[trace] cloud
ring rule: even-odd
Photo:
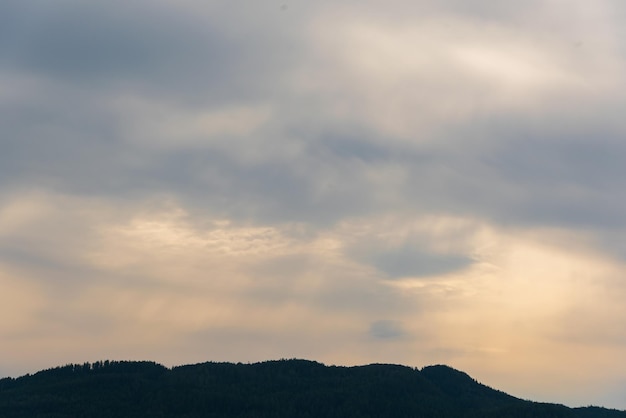
[[[268,91],[246,75],[249,68],[253,68],[259,78],[270,75],[275,66],[283,64],[292,56],[279,32],[266,30],[280,17],[278,13],[270,14],[260,6],[257,21],[248,18],[235,8],[224,8],[215,4],[188,2],[183,7],[167,2],[139,2],[131,4],[120,2],[87,4],[70,0],[51,5],[41,1],[30,9],[8,1],[6,14],[16,23],[5,26],[5,45],[4,66],[8,69],[53,79],[71,88],[77,86],[113,90],[136,91],[146,94],[164,95],[188,102],[202,102],[254,96],[254,92]],[[228,15],[230,21],[239,21],[239,26],[227,25],[222,18]],[[272,46],[261,55],[259,45]]]
[[[173,199],[113,206],[67,195],[14,195],[2,212],[4,241],[28,256],[46,257],[45,266],[3,250],[2,271],[6,298],[29,302],[6,304],[23,321],[2,324],[3,352],[15,360],[15,367],[88,360],[93,356],[135,358],[146,356],[175,365],[182,357],[201,362],[208,351],[217,360],[257,360],[292,355],[350,364],[393,359],[410,364],[439,361],[453,364],[484,380],[500,382],[513,393],[536,393],[538,369],[557,377],[566,372],[576,358],[584,354],[588,366],[606,375],[608,366],[622,350],[620,302],[624,295],[603,286],[619,278],[624,267],[602,254],[591,251],[589,238],[563,230],[500,229],[471,218],[359,218],[320,231],[304,224],[285,223],[281,226],[257,226],[215,216],[196,217]],[[353,251],[358,242],[401,243],[421,235],[428,251],[443,254],[464,254],[473,261],[461,269],[449,269],[425,278],[402,277],[392,281]],[[48,354],[33,362],[34,348],[13,354],[22,344],[49,346]],[[390,347],[376,347],[364,341],[364,334],[376,339],[397,341]],[[604,378],[588,373],[574,382]],[[517,384],[504,378],[501,371],[517,377]],[[544,378],[543,390],[559,382]],[[259,349],[252,353],[244,348],[252,344]],[[55,241],[63,235],[63,249]]]
[[[599,67],[611,72],[611,77],[599,79],[595,77],[598,68],[588,66],[586,59],[573,53],[558,36],[542,39],[547,33],[546,28],[536,32],[523,31],[505,21],[488,21],[438,14],[408,14],[403,17],[372,16],[367,12],[343,15],[332,10],[320,17],[319,32],[314,32],[315,61],[324,63],[323,69],[309,65],[302,70],[300,89],[325,101],[320,109],[326,120],[369,127],[388,141],[398,141],[415,145],[437,141],[444,128],[488,115],[550,107],[552,101],[562,96],[587,96],[590,82],[600,85],[619,76],[619,65],[606,50],[594,56],[594,62],[603,62]]]
[[[592,99],[605,107],[614,107],[601,92],[615,88],[620,63],[614,55],[611,33],[590,34],[589,41],[607,46],[593,50],[594,57],[582,57],[563,43],[567,25],[543,43],[540,38],[549,34],[543,26],[534,33],[524,30],[531,23],[523,19],[514,26],[517,11],[498,7],[485,25],[484,4],[461,10],[454,3],[422,15],[405,14],[397,25],[391,16],[371,17],[372,6],[365,6],[345,21],[330,8],[292,10],[288,22],[281,13],[258,8],[264,19],[255,24],[234,9],[211,5],[204,9],[193,1],[175,9],[165,1],[149,9],[139,4],[129,13],[101,4],[79,7],[74,14],[63,12],[75,4],[68,2],[57,8],[43,8],[37,16],[12,5],[20,20],[39,19],[44,23],[32,33],[14,26],[11,46],[37,57],[38,42],[53,42],[74,57],[82,56],[62,39],[98,39],[92,51],[116,51],[121,39],[159,60],[155,65],[139,53],[134,57],[156,71],[174,61],[198,74],[174,70],[153,81],[150,71],[103,71],[116,85],[100,88],[96,82],[87,91],[77,82],[59,82],[51,63],[17,77],[10,67],[30,68],[28,60],[15,54],[4,74],[8,85],[18,80],[21,88],[12,95],[20,102],[6,101],[7,152],[2,165],[5,178],[24,184],[42,183],[71,193],[124,194],[173,192],[193,206],[219,205],[234,216],[272,222],[283,219],[333,223],[345,216],[403,207],[419,212],[443,210],[492,217],[506,221],[556,221],[564,207],[581,206],[599,196],[547,196],[535,199],[535,179],[518,177],[562,166],[564,175],[578,176],[580,155],[569,151],[569,141],[561,140],[582,128],[576,125],[545,137],[545,132],[568,121],[572,101]],[[258,54],[250,42],[270,44],[288,63],[259,58],[268,71],[248,62],[248,54]],[[267,90],[255,96],[237,96],[237,86],[253,82]],[[233,68],[218,74],[204,70],[207,61],[221,63],[233,59]],[[240,30],[225,27],[220,14],[245,21]],[[617,138],[623,129],[604,117],[606,135]],[[215,95],[203,80],[223,86],[232,96]],[[614,72],[608,77],[596,77],[589,61]],[[536,76],[514,76],[511,65],[520,71],[529,66]],[[599,125],[584,122],[583,131],[595,136]],[[110,61],[132,67],[132,61],[121,56]],[[598,148],[613,156],[612,145],[603,142]],[[567,13],[578,22],[585,19],[575,9]],[[584,218],[586,209],[582,206],[573,217]],[[179,83],[193,83],[193,93]],[[59,71],[74,80],[69,68]],[[545,16],[560,9],[552,4]],[[244,37],[244,29],[260,36]],[[606,17],[600,6],[594,15]],[[518,100],[515,91],[530,100]],[[100,62],[86,54],[85,61]],[[597,87],[591,95],[588,82]]]
[[[388,340],[393,339],[402,338],[405,334],[400,324],[395,321],[389,320],[380,320],[373,322],[370,326],[369,333],[373,338],[383,340]]]
[[[383,252],[376,254],[374,264],[381,270],[393,277],[422,276],[427,276],[443,274],[451,270],[455,270],[466,266],[472,262],[462,257],[446,256],[427,254],[421,254],[409,248],[403,248],[397,251],[392,251],[387,253]]]
[[[92,361],[96,358],[148,358],[173,364],[210,359],[240,361],[304,356],[334,364],[400,362],[408,364],[449,363],[492,385],[522,396],[573,403],[589,397],[589,387],[620,388],[624,286],[623,199],[624,73],[624,6],[614,1],[535,2],[518,5],[481,1],[407,2],[292,3],[286,11],[278,5],[184,1],[82,3],[68,0],[52,3],[5,1],[0,6],[0,146],[0,274],[2,307],[12,313],[0,321],[2,371],[15,374],[69,362]]]

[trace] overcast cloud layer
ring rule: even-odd
[[[61,364],[102,359],[150,359],[170,365],[212,360],[253,361],[285,357],[309,358],[331,364],[400,363],[417,367],[441,362],[465,370],[478,380],[521,397],[577,405],[597,404],[626,409],[626,307],[626,192],[626,6],[618,0],[529,1],[519,4],[475,0],[409,1],[280,2],[168,0],[135,1],[3,0],[0,7],[0,376],[14,376]]]

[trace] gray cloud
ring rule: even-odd
[[[392,278],[407,277],[435,276],[455,271],[471,265],[471,260],[461,256],[421,253],[412,248],[405,247],[387,252],[379,252],[373,256],[373,264]]]
[[[81,2],[65,1],[52,5],[41,1],[32,6],[17,5],[11,2],[3,6],[12,23],[3,28],[3,68],[52,79],[69,86],[102,90],[133,91],[150,95],[162,95],[179,100],[204,103],[248,98],[271,92],[276,69],[287,66],[297,49],[292,48],[297,34],[282,33],[280,25],[275,25],[278,13],[260,13],[256,15],[265,18],[255,23],[235,8],[215,10],[215,15],[200,13],[159,3],[138,2],[131,4],[120,2],[86,4]],[[229,26],[217,15],[226,13],[239,23],[238,27]]]
[[[583,132],[574,132],[568,129],[558,135],[547,133],[551,128],[547,124],[538,129],[531,129],[520,126],[519,132],[493,131],[494,144],[488,147],[470,150],[468,156],[457,162],[449,190],[451,199],[458,198],[457,207],[504,223],[546,225],[604,229],[608,227],[623,227],[620,214],[626,201],[621,197],[619,174],[622,170],[625,151],[619,139],[622,129],[618,126],[583,128]]]
[[[36,12],[10,2],[2,7],[20,24],[6,25],[4,65],[6,84],[15,76],[10,68],[43,76],[32,95],[19,98],[22,103],[5,102],[2,123],[8,137],[2,167],[4,178],[27,184],[37,183],[84,193],[135,193],[149,189],[171,191],[200,206],[217,202],[233,215],[268,221],[293,220],[332,223],[345,216],[392,209],[400,204],[418,213],[440,211],[498,218],[505,222],[581,225],[592,222],[618,223],[623,203],[614,200],[615,179],[619,177],[621,148],[618,141],[589,143],[580,132],[578,141],[543,136],[540,128],[530,132],[523,124],[505,131],[474,119],[469,136],[480,130],[487,137],[475,142],[454,128],[459,149],[388,144],[359,125],[315,129],[297,140],[303,149],[289,161],[264,160],[245,166],[214,148],[162,154],[127,144],[120,129],[121,117],[106,101],[115,92],[134,89],[170,99],[197,97],[198,101],[220,105],[272,97],[279,108],[271,123],[272,129],[255,135],[293,142],[288,126],[307,126],[304,116],[288,106],[304,103],[283,83],[305,53],[297,50],[306,46],[302,33],[288,34],[304,18],[290,10],[292,22],[276,26],[282,14],[264,11],[267,20],[253,26],[248,18],[231,10],[218,11],[241,18],[242,27],[236,30],[226,28],[220,20],[165,6],[134,5],[130,10],[102,4],[87,5],[67,2],[53,8],[42,4]],[[375,175],[383,176],[390,165],[407,176],[383,187],[374,180]],[[486,12],[477,4],[465,9],[484,17]],[[603,136],[620,137],[608,125]],[[596,126],[588,128],[589,135],[599,135]],[[611,204],[595,205],[613,196]],[[455,2],[448,7],[463,12]],[[570,137],[574,128],[559,135]],[[520,139],[519,135],[532,135],[532,139]],[[498,18],[515,16],[504,12]],[[85,94],[83,83],[92,91]],[[327,178],[320,185],[320,174]]]
[[[405,337],[406,335],[405,331],[402,328],[401,324],[396,321],[390,320],[379,320],[370,324],[369,335],[375,339],[384,340],[392,340]]]

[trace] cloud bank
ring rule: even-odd
[[[333,364],[389,362],[416,366],[445,362],[516,396],[581,405],[596,403],[623,409],[625,295],[624,195],[626,82],[625,9],[618,1],[548,1],[499,6],[483,1],[342,2],[266,4],[183,1],[91,2],[6,1],[0,5],[0,296],[0,375],[16,375],[59,364],[110,358],[156,360],[170,365],[210,360],[251,361],[284,357],[306,357]]]

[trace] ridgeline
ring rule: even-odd
[[[168,368],[153,362],[108,361],[59,367],[14,379],[0,379],[0,418],[114,417],[119,418],[135,417],[288,418],[385,418],[419,417],[438,418],[515,418],[519,417],[626,418],[626,412],[596,407],[570,408],[560,405],[522,400],[479,383],[466,374],[446,366],[429,366],[420,370],[398,365],[378,364],[354,367],[328,366],[307,360],[280,360],[250,364],[206,363]]]

